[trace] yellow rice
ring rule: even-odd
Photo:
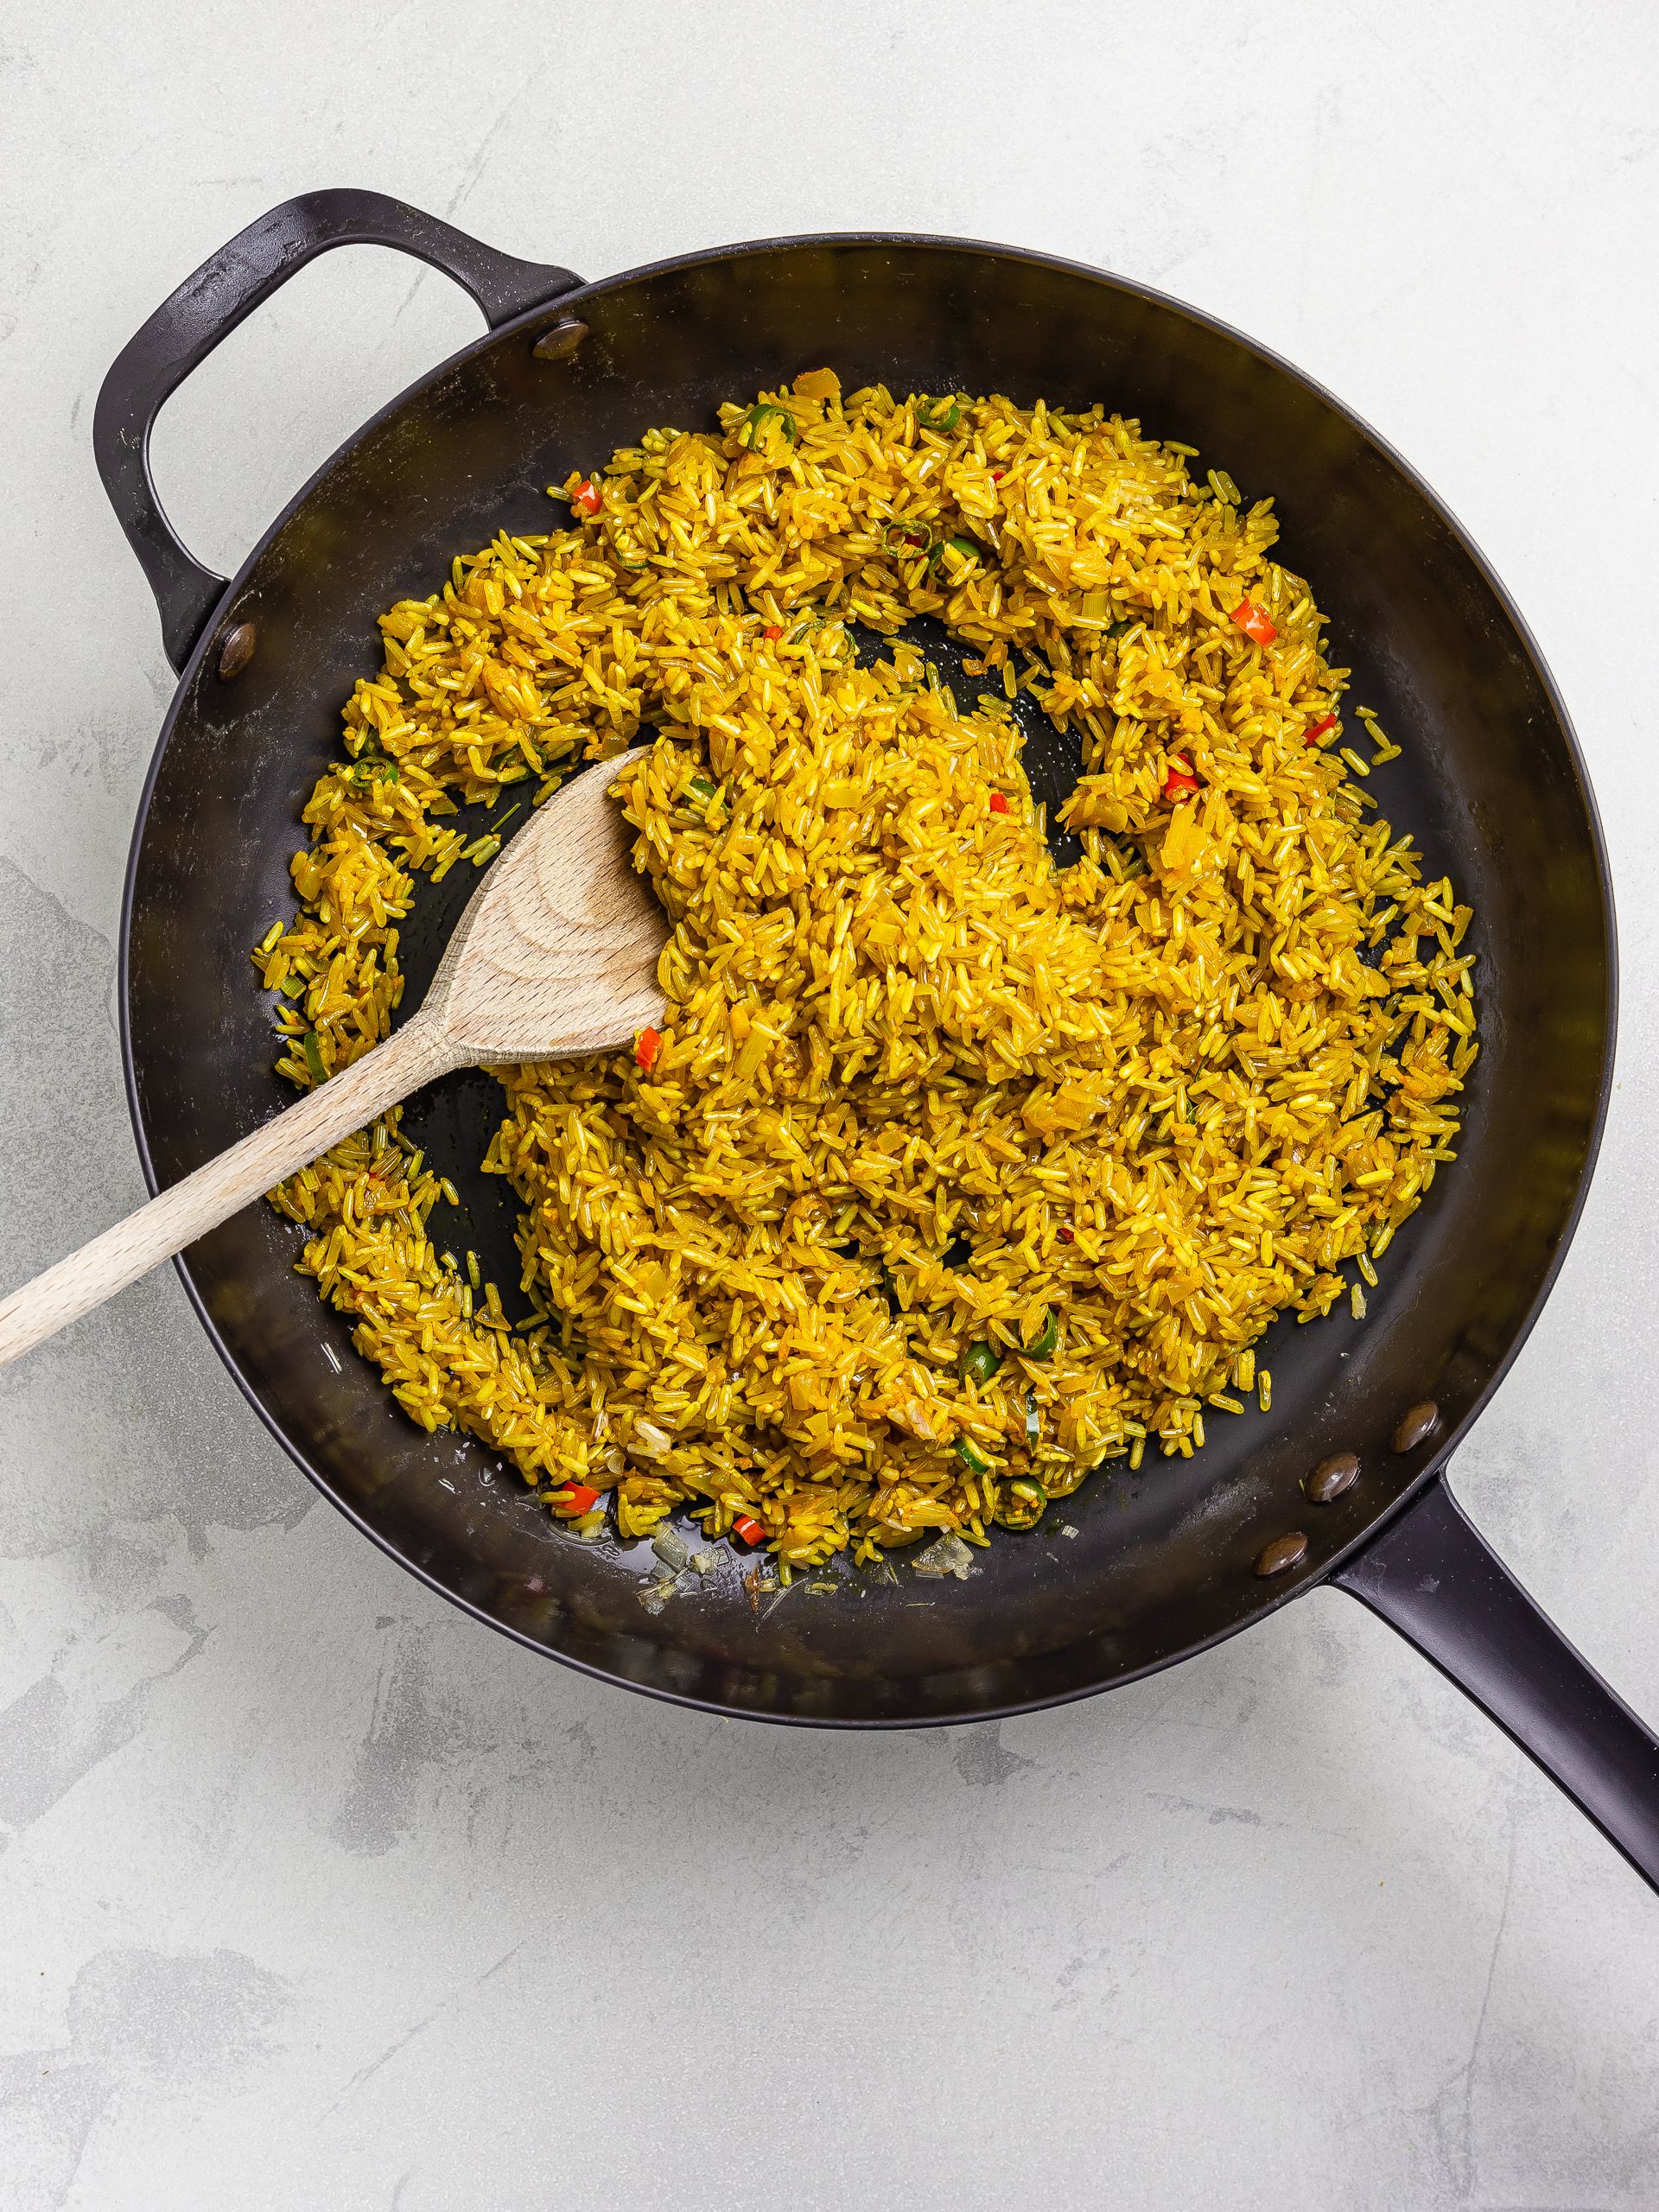
[[[498,1296],[427,1236],[442,1166],[413,1157],[392,1114],[272,1194],[311,1234],[302,1261],[416,1422],[470,1430],[512,1460],[556,1514],[594,1534],[610,1494],[624,1538],[684,1505],[716,1536],[751,1516],[788,1570],[951,1531],[974,1543],[1031,1492],[1063,1497],[1105,1459],[1201,1448],[1207,1422],[1270,1398],[1252,1347],[1278,1313],[1319,1317],[1376,1262],[1452,1153],[1458,1091],[1477,1050],[1465,908],[1380,818],[1363,779],[1399,750],[1369,722],[1369,760],[1338,721],[1347,671],[1328,665],[1309,587],[1275,561],[1273,512],[1119,416],[841,388],[824,369],[696,434],[657,429],[612,458],[598,516],[457,559],[443,590],[384,615],[385,665],[346,708],[345,750],[305,809],[313,842],[291,863],[302,911],[254,954],[264,983],[283,992],[282,1073],[306,1086],[387,1034],[416,875],[487,863],[498,844],[445,826],[460,803],[540,804],[580,754],[606,759],[658,729],[616,784],[674,929],[660,971],[671,1010],[658,1056],[500,1069],[507,1113],[484,1165],[512,1179],[533,1327],[511,1330]],[[1067,810],[1085,857],[1057,873],[1021,770],[1017,690],[1083,734],[1086,773]],[[979,696],[956,699],[899,633],[926,611],[969,644]],[[857,669],[846,619],[889,634],[889,658]],[[1264,650],[1232,618],[1248,595],[1277,627]],[[963,1357],[982,1342],[1001,1363],[976,1382]]]

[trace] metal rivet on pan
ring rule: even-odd
[[[1334,1454],[1322,1459],[1303,1483],[1304,1491],[1312,1502],[1322,1505],[1332,1503],[1354,1485],[1359,1476],[1360,1464],[1357,1455],[1351,1452]]]
[[[580,320],[569,319],[554,325],[533,346],[533,358],[544,360],[554,360],[566,358],[575,353],[589,334],[589,327]]]
[[[1429,1437],[1440,1424],[1440,1410],[1433,1400],[1426,1400],[1413,1406],[1403,1416],[1393,1433],[1392,1447],[1396,1453],[1408,1452]]]
[[[251,660],[257,645],[257,632],[253,623],[245,623],[236,625],[226,636],[219,660],[218,673],[221,680],[230,681],[238,675]]]
[[[1293,1568],[1304,1560],[1307,1550],[1307,1537],[1300,1531],[1289,1533],[1274,1540],[1264,1548],[1255,1560],[1253,1571],[1256,1576],[1265,1578],[1274,1576]]]

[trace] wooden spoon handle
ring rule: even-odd
[[[185,1247],[416,1090],[459,1064],[454,1051],[423,1014],[235,1145],[0,1302],[0,1367],[3,1367]]]

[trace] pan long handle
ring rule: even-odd
[[[1331,1579],[1391,1624],[1475,1701],[1567,1795],[1650,1884],[1659,1890],[1659,1739],[1573,1649],[1500,1561],[1457,1504],[1441,1472]]]
[[[160,408],[180,384],[251,311],[311,259],[338,246],[365,243],[386,245],[437,266],[471,294],[493,328],[576,287],[582,281],[567,268],[526,263],[495,251],[432,216],[377,192],[334,188],[301,195],[269,211],[214,253],[155,311],[112,364],[99,396],[93,430],[95,456],[106,493],[156,598],[168,658],[181,671],[220,601],[226,581],[196,563],[174,531],[160,505],[149,467],[149,438]]]

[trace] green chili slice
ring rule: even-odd
[[[963,1437],[957,1440],[954,1447],[956,1454],[967,1471],[976,1476],[986,1476],[991,1471],[991,1465],[969,1438]]]
[[[1051,1357],[1058,1344],[1058,1320],[1052,1307],[1046,1309],[1043,1325],[1033,1343],[1022,1346],[1024,1355],[1027,1359],[1039,1361]]]
[[[931,524],[918,518],[896,518],[884,526],[881,543],[883,551],[903,558],[906,553],[928,555],[931,548],[933,533]],[[895,532],[899,533],[897,543],[893,538]],[[916,536],[919,531],[919,543]]]
[[[1040,1440],[1041,1423],[1034,1393],[1029,1393],[1027,1399],[1025,1414],[1027,1445],[1033,1446]]]
[[[816,617],[804,621],[785,638],[785,643],[791,645],[816,638],[817,632],[824,629],[842,626],[845,652],[830,665],[839,667],[849,666],[855,663],[857,655],[856,640],[844,629],[844,618]]]
[[[1019,1530],[1033,1529],[1040,1518],[1049,1501],[1046,1491],[1043,1484],[1032,1476],[1020,1476],[1007,1485],[1007,1496],[1000,1499],[992,1518],[996,1523],[1010,1529]]]
[[[963,1382],[970,1381],[982,1389],[1001,1364],[1001,1351],[989,1341],[980,1340],[974,1343],[963,1355],[960,1365],[960,1372]]]
[[[740,442],[751,452],[756,450],[756,442],[769,419],[775,419],[781,426],[791,448],[798,444],[798,429],[793,416],[786,410],[772,404],[757,404],[747,413],[739,432]]]
[[[1107,639],[1115,639],[1121,638],[1135,626],[1135,618],[1126,618],[1107,626],[1103,634]]]
[[[961,420],[961,409],[953,399],[938,402],[929,411],[918,411],[918,423],[926,429],[940,432],[947,432],[956,428]]]
[[[327,1072],[321,1055],[319,1041],[316,1032],[312,1030],[306,1033],[303,1039],[303,1053],[307,1066],[315,1084],[321,1084],[327,1080]]]
[[[986,550],[976,542],[967,537],[958,536],[945,539],[935,549],[931,557],[933,563],[941,563],[945,553],[955,553],[961,561],[983,564]]]

